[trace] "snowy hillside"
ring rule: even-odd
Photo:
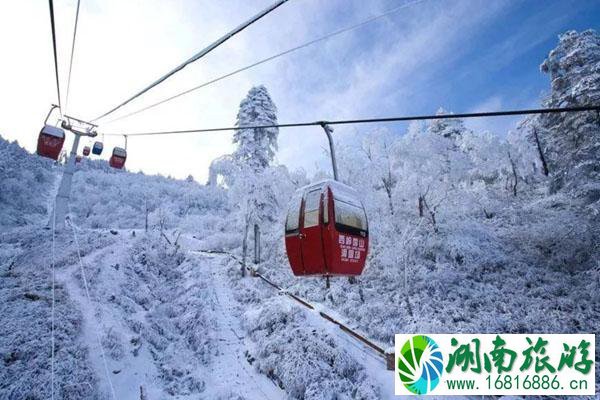
[[[361,132],[359,138],[337,139],[341,180],[358,189],[369,220],[370,251],[366,271],[355,280],[334,277],[328,290],[324,278],[297,278],[292,275],[284,248],[284,220],[294,191],[312,181],[305,173],[274,164],[279,130],[272,128],[242,129],[235,134],[236,151],[212,163],[210,185],[111,169],[105,161],[84,159],[75,173],[71,198],[71,214],[66,228],[54,237],[47,225],[62,167],[0,139],[0,399],[50,398],[52,383],[52,314],[55,328],[54,375],[57,399],[94,399],[393,399],[393,377],[378,354],[317,315],[323,309],[386,349],[393,345],[394,333],[455,333],[600,332],[600,141],[600,118],[591,113],[528,118],[506,136],[472,131],[459,119],[412,124],[406,133],[390,129]],[[541,100],[547,106],[575,106],[582,98],[600,101],[600,36],[591,31],[564,34],[541,68],[552,80],[549,97]],[[256,86],[240,104],[237,126],[277,123],[277,110],[265,86]],[[261,262],[256,269],[285,290],[310,301],[318,310],[308,310],[262,281],[242,274],[242,265],[252,266],[253,225],[261,227]],[[596,367],[596,389],[600,388],[600,371]]]

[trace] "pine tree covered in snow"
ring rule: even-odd
[[[600,202],[600,116],[595,112],[581,113],[542,115],[529,127],[533,143],[540,142],[540,156],[543,157],[552,180],[552,191],[563,189],[571,191],[578,197],[584,198],[587,203]],[[541,65],[541,70],[549,75],[551,80],[551,91],[543,106],[548,107],[564,107],[595,104],[600,104],[600,36],[593,29],[579,33],[570,30],[560,36],[558,45]]]
[[[271,230],[274,222],[278,219],[278,212],[284,202],[281,195],[290,190],[291,179],[285,166],[275,167],[271,165],[277,149],[278,128],[254,128],[235,131],[233,142],[238,146],[232,155],[221,157],[211,165],[210,182],[214,184],[218,176],[222,175],[225,186],[229,188],[230,203],[242,235],[242,257],[244,264],[247,258],[249,237],[254,225],[258,225],[263,232]],[[240,105],[235,126],[249,126],[277,124],[277,108],[270,97],[266,88],[261,85],[252,88]]]
[[[235,131],[233,140],[238,146],[234,154],[235,159],[248,165],[256,170],[267,167],[273,160],[277,146],[278,128],[254,128],[252,129],[243,129]],[[266,88],[262,85],[251,88],[246,97],[240,104],[240,108],[237,117],[236,126],[256,126],[277,124],[277,109]]]

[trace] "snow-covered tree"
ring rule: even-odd
[[[374,183],[373,188],[376,190],[383,190],[387,198],[390,215],[393,215],[395,210],[393,198],[398,178],[393,172],[393,166],[394,138],[388,131],[378,131],[365,137],[362,145],[362,149],[368,161],[368,167],[370,171],[374,176]]]
[[[600,116],[593,112],[583,113],[553,114],[539,116],[528,128],[533,142],[539,147],[540,158],[552,179],[552,191],[566,189],[573,192],[576,197],[584,198],[590,203],[600,200],[600,125]],[[600,37],[593,29],[579,33],[571,30],[559,36],[559,44],[548,56],[541,66],[541,70],[549,75],[551,80],[551,93],[543,103],[544,107],[564,107],[596,104],[600,104]]]
[[[460,137],[465,130],[464,122],[460,119],[435,119],[429,124],[428,131],[446,138],[455,140]],[[442,115],[449,114],[444,108],[439,108],[435,115]]]
[[[451,192],[458,190],[460,185],[467,177],[467,173],[471,168],[469,157],[460,147],[458,140],[466,131],[461,120],[446,120],[447,124],[436,120],[426,127],[420,124],[412,124],[407,135],[403,137],[398,149],[396,169],[398,173],[406,186],[403,195],[405,196],[410,193],[416,207],[419,216],[428,218],[435,232],[437,230],[437,217],[440,207],[452,197]]]
[[[233,155],[236,160],[249,166],[256,170],[267,167],[273,160],[277,146],[278,128],[268,127],[270,128],[259,128],[243,129],[237,130],[234,134],[233,142],[238,145],[236,150]],[[277,108],[270,96],[265,86],[261,85],[251,88],[246,97],[241,103],[237,116],[236,126],[240,127],[245,126],[260,126],[277,124]]]
[[[226,178],[233,176],[233,173],[236,168],[236,164],[232,156],[228,154],[217,158],[212,161],[209,168],[209,175],[207,184],[210,186],[215,186],[220,184],[227,185]]]
[[[209,183],[215,185],[220,175],[223,177],[223,183],[229,190],[229,200],[242,234],[242,257],[245,263],[247,256],[249,234],[254,224],[259,225],[263,231],[272,227],[279,215],[280,209],[285,205],[279,195],[281,187],[288,187],[292,180],[284,167],[275,167],[271,166],[277,147],[278,128],[251,128],[237,130],[234,135],[233,142],[238,146],[231,156],[224,156],[212,163],[210,172]],[[277,124],[277,108],[264,86],[260,85],[252,88],[241,103],[237,116],[236,126],[260,126]]]

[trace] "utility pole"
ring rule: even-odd
[[[72,117],[64,117],[68,119],[61,122],[62,129],[69,130],[74,134],[74,138],[70,154],[67,160],[58,191],[55,200],[55,204],[52,216],[55,222],[55,228],[58,232],[63,229],[65,225],[65,220],[68,208],[72,183],[72,178],[75,171],[76,157],[81,136],[95,137],[98,134],[92,129],[96,126]],[[86,131],[80,131],[73,128],[70,122],[70,118],[80,123],[92,126]],[[49,226],[54,225],[50,219]]]

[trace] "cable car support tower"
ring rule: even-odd
[[[59,231],[63,229],[65,225],[65,220],[68,208],[72,183],[72,178],[75,171],[76,160],[80,139],[83,135],[92,138],[97,136],[96,129],[97,125],[72,117],[65,115],[61,123],[62,128],[70,131],[74,134],[74,138],[70,153],[68,158],[66,164],[56,196],[55,200],[53,213],[49,222],[49,226],[52,226],[53,220],[56,221],[55,229]]]

